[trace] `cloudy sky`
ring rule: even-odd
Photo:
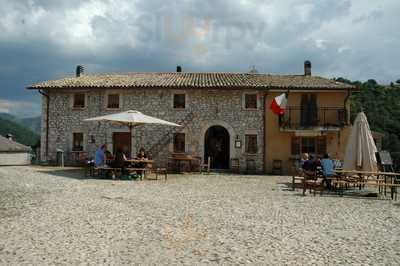
[[[33,83],[73,75],[76,64],[84,64],[87,73],[121,72],[174,71],[177,64],[182,65],[184,71],[193,72],[201,71],[246,72],[254,65],[260,73],[302,74],[304,59],[310,59],[313,64],[313,74],[330,78],[341,76],[351,79],[364,80],[371,78],[386,83],[400,79],[400,15],[400,0],[367,1],[363,0],[172,0],[64,0],[0,0],[0,112],[9,112],[26,116],[40,114],[40,99],[37,92],[26,91],[25,87]]]

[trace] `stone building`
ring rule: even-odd
[[[12,139],[12,135],[8,134],[6,137],[0,136],[0,166],[23,165],[29,165],[31,162],[31,148],[16,142]]]
[[[28,89],[37,89],[43,96],[41,147],[41,159],[50,162],[56,160],[57,149],[61,149],[68,155],[67,160],[74,160],[86,155],[93,156],[95,150],[101,143],[106,143],[111,152],[118,146],[124,147],[127,152],[135,154],[141,146],[150,151],[153,157],[160,166],[167,164],[168,157],[174,153],[185,153],[205,158],[212,157],[212,169],[229,169],[233,160],[238,160],[241,170],[255,170],[259,172],[271,171],[271,161],[274,156],[274,149],[279,149],[279,142],[273,139],[277,136],[267,134],[269,127],[275,130],[277,118],[270,117],[269,106],[272,96],[281,91],[289,91],[289,93],[340,92],[350,93],[352,86],[308,74],[300,75],[276,75],[249,73],[184,73],[179,66],[177,72],[165,73],[92,74],[83,74],[83,67],[78,66],[76,76],[34,84]],[[181,128],[171,128],[160,126],[142,126],[134,128],[132,137],[127,127],[82,121],[87,118],[124,111],[137,110],[145,114],[180,124]],[[348,112],[348,102],[343,102],[342,108]]]

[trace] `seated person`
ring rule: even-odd
[[[139,153],[137,155],[137,159],[142,160],[147,160],[147,156],[145,152],[145,150],[143,147],[139,149]],[[139,162],[138,164],[137,162],[137,167],[140,168],[145,168],[147,164],[148,163],[143,162]],[[143,175],[143,171],[137,171],[138,174],[142,176]]]
[[[147,154],[146,156],[145,150],[144,148],[140,148],[138,155],[137,153],[137,158],[142,160],[146,160],[147,158]]]
[[[323,159],[321,160],[321,164],[323,172],[323,176],[326,177],[330,177],[335,175],[334,167],[334,163],[332,159],[330,159],[329,154],[325,154]]]
[[[312,155],[309,155],[307,160],[305,160],[302,166],[303,172],[305,175],[305,177],[315,177],[316,171],[316,165]]]
[[[105,165],[105,150],[106,146],[107,145],[103,144],[96,150],[95,155],[95,165],[96,167],[100,167]]]
[[[125,166],[125,162],[127,159],[125,155],[122,151],[121,149],[117,149],[115,156],[115,158],[113,162],[112,163],[112,167],[115,168],[124,168]]]
[[[334,167],[334,163],[332,159],[331,160],[329,154],[325,154],[323,159],[321,160],[321,164],[324,178],[324,182],[325,182],[328,189],[332,188],[331,187],[331,180],[326,178],[336,175],[335,174]]]

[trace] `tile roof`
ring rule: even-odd
[[[16,142],[8,139],[7,138],[0,135],[0,152],[27,152],[31,151],[31,148],[22,144]]]
[[[79,77],[69,77],[61,79],[48,81],[29,86],[28,89],[72,88],[149,88],[153,87],[166,88],[256,88],[311,89],[354,89],[354,86],[328,79],[316,76],[292,75],[251,74],[249,73],[188,73],[184,72],[180,73],[174,72],[169,73],[138,73],[116,74],[105,74],[83,75]]]

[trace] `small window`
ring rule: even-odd
[[[245,109],[257,109],[257,94],[245,94]]]
[[[109,94],[107,98],[107,108],[113,109],[117,109],[120,108],[120,95],[118,94]]]
[[[308,153],[315,154],[316,150],[316,142],[314,137],[303,137],[301,143],[302,141],[302,153]]]
[[[73,133],[73,145],[72,150],[75,151],[83,151],[83,133]]]
[[[175,133],[173,139],[173,148],[175,153],[184,153],[185,151],[185,134],[183,133]]]
[[[85,106],[85,94],[81,93],[77,93],[79,94],[74,94],[73,99],[73,107],[76,108],[84,108]]]
[[[174,94],[173,101],[173,107],[176,109],[184,109],[186,106],[186,95],[184,94]]]
[[[258,150],[257,141],[257,135],[252,135],[248,134],[250,135],[245,135],[245,152],[251,154],[256,154]]]

